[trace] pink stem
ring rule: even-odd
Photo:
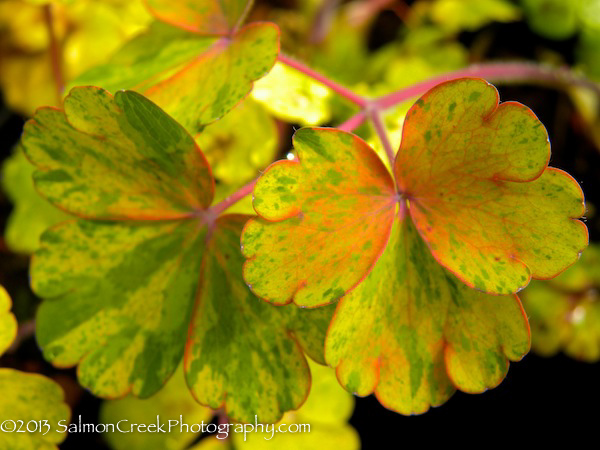
[[[438,76],[376,99],[373,103],[374,108],[379,110],[386,109],[411,98],[421,95],[438,84],[453,79],[464,77],[478,77],[492,80],[515,81],[522,81],[527,80],[558,83],[567,83],[587,87],[600,95],[600,85],[575,74],[567,68],[555,68],[528,63],[489,63],[476,65]]]
[[[337,129],[348,132],[352,131],[364,123],[367,119],[367,113],[363,110],[351,117],[340,125],[336,127]]]
[[[51,63],[53,75],[55,82],[58,104],[59,106],[62,102],[62,92],[64,88],[64,79],[62,69],[62,58],[61,58],[59,45],[54,28],[52,4],[46,4],[43,8],[45,22],[50,44]]]
[[[380,116],[381,111],[411,98],[421,95],[438,84],[450,80],[463,77],[478,77],[492,80],[513,81],[527,81],[546,82],[572,84],[588,88],[600,95],[600,85],[575,74],[567,68],[555,68],[528,63],[494,63],[475,65],[429,79],[406,88],[370,101],[358,95],[298,62],[280,54],[278,59],[283,63],[302,72],[329,87],[336,92],[357,104],[362,110],[338,126],[340,130],[350,132],[362,124],[368,119],[372,120],[392,166],[394,159],[394,152],[389,140]],[[257,180],[254,180],[210,209],[211,214],[216,217],[235,203],[251,193]]]
[[[370,118],[373,123],[376,132],[383,146],[387,156],[390,163],[390,168],[394,166],[395,153],[392,146],[380,114],[376,109],[373,109],[370,114]]]
[[[280,53],[278,57],[279,61],[301,72],[318,81],[333,90],[333,91],[346,98],[357,105],[363,108],[367,105],[367,100],[361,96],[353,92],[349,89],[341,85],[297,61],[288,57],[285,55]]]
[[[246,196],[251,194],[257,181],[257,178],[244,186],[237,191],[232,194],[210,208],[209,211],[210,215],[215,218],[217,217],[227,209],[240,200]]]

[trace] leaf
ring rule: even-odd
[[[508,372],[508,360],[518,361],[529,351],[529,329],[526,317],[517,296],[492,296],[478,292],[465,286],[436,262],[410,220],[406,218],[395,222],[388,246],[373,270],[363,283],[341,300],[329,330],[326,345],[326,362],[336,368],[339,382],[355,395],[364,396],[374,392],[382,405],[403,414],[419,414],[443,403],[450,397],[456,388],[469,393],[478,393],[497,386]]]
[[[142,91],[167,78],[173,73],[175,73],[196,57],[210,48],[217,40],[216,38],[200,36],[160,22],[153,22],[147,30],[127,42],[104,64],[95,67],[80,75],[68,85],[68,89],[78,86],[87,85],[100,85],[105,89],[111,92],[117,92],[118,90],[135,88]]]
[[[187,340],[186,376],[198,401],[214,408],[224,406],[234,420],[252,421],[256,413],[264,421],[276,421],[286,409],[295,409],[302,403],[308,391],[310,379],[302,351],[322,363],[325,331],[334,310],[304,311],[291,306],[281,310],[259,300],[248,291],[241,277],[242,258],[239,252],[239,235],[248,216],[227,215],[217,218],[208,208],[212,201],[214,181],[207,162],[189,134],[153,103],[133,91],[118,92],[114,99],[105,91],[91,87],[74,89],[65,101],[65,112],[42,108],[27,125],[22,144],[39,170],[35,176],[39,191],[70,212],[94,219],[65,222],[45,232],[31,266],[32,288],[44,299],[37,316],[37,340],[46,358],[59,367],[77,366],[80,383],[96,395],[113,398],[131,393],[146,398],[159,390],[181,362]],[[281,368],[277,355],[290,361],[290,367]],[[240,368],[225,372],[223,368],[238,364]],[[254,315],[251,323],[239,310]]]
[[[264,23],[256,23],[244,26],[230,39],[220,39],[211,48],[191,62],[178,72],[144,92],[144,94],[161,106],[186,128],[191,129],[198,124],[206,124],[221,117],[250,92],[253,82],[268,73],[275,61],[279,52],[279,30],[274,24]]]
[[[270,166],[256,183],[253,205],[259,217],[248,222],[242,235],[245,280],[257,295],[275,303],[295,302],[304,306],[315,306],[342,298],[328,332],[326,344],[326,363],[338,367],[338,376],[343,385],[362,396],[374,392],[385,406],[406,414],[424,411],[447,400],[456,387],[467,392],[479,392],[497,385],[507,373],[507,359],[518,361],[529,348],[528,325],[517,298],[485,295],[517,292],[532,277],[552,277],[574,262],[587,243],[587,228],[575,219],[583,213],[583,196],[577,184],[563,172],[546,166],[549,154],[547,136],[537,118],[526,107],[509,101],[498,107],[496,90],[481,79],[463,79],[438,85],[415,103],[404,122],[402,142],[393,168],[397,187],[372,149],[354,135],[330,129],[300,129],[294,143],[300,161],[281,161]]]
[[[202,124],[207,124],[223,116],[251,91],[253,82],[266,74],[274,64],[279,51],[279,29],[272,23],[254,23],[241,28],[230,38],[215,39],[211,37],[205,37],[175,29],[163,24],[156,24],[148,32],[133,39],[111,58],[105,65],[97,67],[77,78],[71,85],[98,85],[113,92],[124,89],[131,89],[142,93],[160,106],[187,129],[195,133]],[[157,46],[162,49],[156,54]]]
[[[277,304],[285,304],[292,300],[299,305],[313,307],[334,302],[363,279],[385,247],[395,212],[395,196],[393,182],[386,168],[368,146],[356,136],[332,129],[301,129],[294,136],[294,145],[299,161],[280,161],[270,166],[258,181],[254,191],[254,206],[260,218],[249,220],[242,236],[243,253],[248,259],[244,267],[244,278],[256,295]]]
[[[198,404],[192,396],[185,382],[183,371],[179,368],[160,391],[148,399],[140,399],[130,396],[116,400],[109,400],[102,403],[100,410],[100,422],[106,424],[116,424],[120,421],[125,420],[120,425],[122,432],[106,432],[105,437],[113,450],[125,450],[147,448],[158,448],[166,450],[180,450],[185,448],[196,439],[197,433],[186,430],[185,426],[181,432],[180,422],[182,416],[186,424],[199,424],[203,422],[210,423],[213,412],[209,409]],[[131,424],[156,424],[158,420],[162,426],[163,431],[152,431],[158,428],[147,429],[148,432],[139,431],[135,427],[131,433]],[[178,421],[178,425],[169,428],[169,421]]]
[[[462,30],[474,31],[491,22],[509,22],[518,20],[520,17],[520,12],[519,8],[510,2],[505,0],[439,0],[432,3],[431,11],[432,19],[435,23],[439,24],[450,32],[456,33]]]
[[[571,357],[588,362],[594,362],[600,359],[600,307],[598,303],[598,289],[600,285],[600,250],[597,245],[590,245],[576,264],[554,279],[544,282],[539,281],[533,282],[523,293],[523,302],[530,319],[533,337],[532,346],[535,352],[544,356],[551,356],[562,350]]]
[[[435,258],[468,285],[485,292],[500,294],[514,293],[528,284],[531,278],[551,278],[575,262],[588,241],[587,228],[578,218],[585,212],[582,192],[578,184],[566,173],[547,166],[550,154],[550,147],[546,131],[535,115],[527,107],[515,102],[505,102],[498,107],[498,93],[493,86],[480,79],[463,79],[440,84],[419,99],[408,113],[403,129],[402,143],[396,158],[394,170],[400,194],[407,200],[411,217]]]
[[[303,125],[319,125],[327,122],[332,118],[331,106],[332,92],[326,87],[300,72],[280,63],[276,63],[271,71],[264,77],[256,82],[251,93],[252,98],[263,105],[276,117],[289,122],[299,123]]]
[[[44,4],[52,3],[52,25],[58,45],[57,59],[61,66],[64,79],[68,82],[83,71],[106,61],[126,40],[146,27],[151,18],[142,0],[114,1],[81,0],[57,1],[40,0],[25,2],[21,0],[2,0],[0,4],[0,20],[2,31],[2,43],[0,51],[0,83],[6,104],[23,115],[32,116],[36,108],[45,105],[58,105],[60,101],[53,71],[52,51],[44,14]]]
[[[176,1],[168,0],[146,0],[151,11],[158,19],[189,31],[205,35],[218,35],[225,36],[236,29],[242,22],[252,6],[253,0],[180,0]]]
[[[9,368],[0,368],[0,395],[2,399],[0,410],[0,421],[4,430],[0,435],[0,447],[8,449],[38,450],[57,449],[57,445],[65,439],[66,434],[57,432],[57,426],[58,422],[67,423],[69,419],[70,413],[68,406],[64,403],[64,395],[60,386],[50,379],[35,373],[25,373]],[[17,323],[12,313],[10,313],[11,300],[4,288],[0,285],[0,355],[8,348],[16,336],[17,328]],[[22,420],[26,427],[33,428],[33,423],[29,424],[30,421],[37,421],[36,430],[24,432],[12,432],[19,428]],[[49,424],[49,429],[44,425],[40,427],[40,421]]]
[[[278,130],[274,121],[262,106],[248,98],[238,105],[228,114],[221,119],[206,126],[196,138],[196,142],[203,151],[212,168],[215,178],[225,184],[240,186],[256,177],[259,171],[264,169],[274,158],[278,147]]]
[[[314,380],[311,392],[306,402],[299,410],[286,413],[282,419],[272,428],[263,427],[260,432],[258,427],[252,432],[245,435],[236,431],[232,436],[232,440],[236,449],[244,450],[257,449],[265,450],[278,449],[301,450],[305,449],[334,448],[341,450],[359,450],[360,442],[358,434],[347,422],[352,414],[354,407],[354,398],[340,387],[334,372],[329,368],[310,363],[310,369]],[[283,430],[278,433],[274,430]]]
[[[11,345],[17,333],[17,322],[14,316],[10,311],[12,303],[8,294],[4,288],[0,285],[0,355],[4,353]]]
[[[189,135],[179,124],[156,108],[154,104],[139,94],[132,92],[118,92],[114,98],[103,89],[91,88],[74,88],[64,102],[64,112],[49,108],[42,108],[25,126],[22,143],[27,156],[42,170],[34,175],[35,184],[39,192],[54,204],[74,214],[89,218],[104,219],[176,219],[186,217],[194,210],[206,208],[211,203],[214,187],[209,165]]]
[[[32,175],[35,170],[34,166],[27,161],[21,148],[16,147],[12,155],[4,163],[2,167],[2,186],[8,197],[15,206],[9,217],[4,236],[7,245],[13,252],[32,253],[38,248],[40,235],[47,228],[69,217],[40,196],[35,190],[32,179]]]
[[[579,30],[579,22],[578,17],[581,6],[586,2],[575,2],[560,0],[521,0],[529,25],[534,32],[544,37],[557,40],[569,38]]]
[[[239,236],[248,216],[228,215],[218,220],[219,233],[215,233],[209,243],[204,261],[200,290],[185,357],[185,367],[188,385],[198,400],[216,410],[225,405],[226,415],[254,423],[254,414],[262,424],[279,420],[282,411],[295,409],[304,402],[310,387],[309,370],[301,351],[302,347],[312,358],[323,362],[323,346],[326,330],[333,311],[332,307],[309,311],[301,310],[294,305],[276,308],[257,300],[244,283],[241,274],[243,258],[239,251]]]

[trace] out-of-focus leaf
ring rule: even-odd
[[[483,26],[491,22],[510,22],[520,19],[520,12],[519,8],[509,1],[505,0],[437,0],[432,3],[431,10],[431,16],[434,22],[449,31],[455,33],[463,30],[474,31]]]
[[[264,431],[247,433],[234,433],[232,437],[235,448],[240,450],[251,449],[281,449],[298,450],[335,448],[341,450],[357,450],[361,447],[358,434],[347,422],[351,415],[354,408],[354,398],[341,388],[332,369],[312,363],[310,367],[313,380],[310,395],[304,404],[299,410],[286,413],[280,421]]]
[[[274,158],[278,147],[278,132],[275,122],[262,106],[248,98],[236,107],[228,114],[221,119],[205,127],[201,133],[196,137],[196,141],[212,167],[213,173],[217,180],[229,185],[241,185],[256,177],[259,170],[263,170]]]
[[[341,300],[328,333],[326,345],[326,357],[328,364],[337,368],[338,380],[350,391],[362,396],[374,393],[383,405],[402,414],[418,414],[445,402],[457,388],[465,392],[478,393],[498,385],[506,375],[509,360],[520,360],[529,349],[529,327],[517,296],[494,296],[481,293],[467,287],[436,262],[410,220],[407,218],[395,224],[386,250],[367,279]]]
[[[521,0],[529,25],[533,31],[547,38],[560,40],[565,39],[573,35],[578,29],[578,22],[581,2],[578,0]]]
[[[0,448],[20,450],[47,450],[58,449],[57,445],[65,439],[66,434],[58,432],[57,427],[58,422],[68,423],[70,412],[68,407],[64,402],[64,395],[60,386],[51,380],[38,374],[21,372],[10,368],[0,368],[0,394],[2,401],[0,408],[0,422],[3,428],[0,434]],[[17,328],[16,320],[10,311],[11,300],[4,288],[0,285],[0,355],[6,350],[16,336]],[[28,430],[24,432],[17,432],[18,429]],[[47,427],[39,423],[48,423]],[[33,422],[37,422],[34,430]]]
[[[142,91],[165,79],[182,68],[190,61],[208,49],[218,39],[211,37],[203,37],[160,22],[153,22],[146,32],[140,34],[128,42],[112,56],[107,63],[93,68],[81,75],[71,82],[70,86],[85,85],[100,85],[105,89],[111,92],[134,87]]]
[[[194,424],[209,423],[214,411],[201,405],[194,399],[185,382],[183,370],[177,370],[160,391],[148,399],[140,399],[130,396],[121,399],[104,401],[100,410],[100,423],[115,424],[123,420],[119,426],[123,432],[107,433],[104,436],[114,450],[149,449],[155,448],[163,450],[182,450],[195,440],[198,433],[190,431],[188,427],[181,427],[181,417],[189,425]],[[131,431],[132,424],[152,424],[158,421],[162,425],[161,429],[165,432],[159,432],[156,427],[145,432]],[[177,425],[169,427],[169,421],[178,421]]]
[[[37,193],[34,188],[32,177],[35,167],[27,161],[21,149],[17,147],[11,157],[6,160],[2,168],[2,186],[8,197],[14,204],[14,208],[8,220],[5,232],[5,240],[7,245],[12,251],[24,253],[32,253],[39,247],[39,237],[45,229],[61,221],[66,220],[69,216],[52,205]]]
[[[239,252],[239,235],[248,216],[228,215],[217,218],[208,208],[212,201],[214,183],[209,166],[191,136],[153,103],[133,91],[120,91],[114,98],[104,90],[91,87],[74,89],[65,101],[65,112],[42,108],[27,125],[22,143],[28,155],[40,170],[34,175],[39,191],[67,210],[91,219],[66,222],[45,232],[31,268],[33,290],[44,299],[37,316],[37,338],[46,358],[58,366],[78,365],[79,382],[99,396],[114,397],[130,392],[144,398],[157,392],[179,364],[187,347],[186,376],[197,400],[214,408],[223,406],[234,420],[253,421],[255,413],[266,422],[277,421],[285,410],[298,408],[308,393],[309,376],[302,350],[322,363],[325,331],[334,310],[306,311],[290,306],[280,310],[252,296],[241,278],[242,258]],[[186,348],[186,340],[192,319],[194,323]],[[289,364],[280,365],[283,357]]]
[[[330,104],[331,92],[328,88],[299,72],[278,62],[268,75],[255,83],[252,93],[252,98],[260,103],[277,117],[290,122],[299,123],[303,125],[319,125],[328,121],[331,116],[331,108]]]
[[[254,190],[254,207],[261,217],[247,222],[242,238],[243,253],[248,259],[244,267],[244,278],[258,296],[278,304],[294,301],[298,305],[313,307],[334,302],[359,283],[367,274],[385,247],[388,238],[396,207],[394,185],[389,172],[365,142],[353,135],[333,129],[316,129],[306,128],[298,131],[293,138],[299,161],[280,161],[274,164],[261,176]]]
[[[544,127],[530,109],[514,101],[498,105],[498,94],[495,88],[482,80],[462,79],[441,84],[420,98],[408,113],[404,124],[402,142],[396,158],[394,171],[402,197],[407,200],[411,217],[435,258],[468,285],[485,292],[500,294],[514,293],[528,284],[531,278],[551,278],[575,262],[588,241],[587,228],[578,218],[584,214],[583,194],[577,182],[560,170],[547,167],[551,147]]]
[[[532,346],[535,352],[545,356],[551,356],[562,350],[571,357],[590,362],[600,360],[600,249],[596,246],[591,245],[583,253],[579,262],[554,279],[544,282],[539,281],[533,282],[523,293],[523,302],[530,319],[532,330]]]
[[[59,95],[53,70],[49,35],[46,23],[45,8],[50,2],[26,2],[18,0],[3,0],[0,4],[0,28],[2,32],[0,39],[0,82],[6,104],[25,115],[31,115],[37,107],[44,105],[58,105]],[[52,28],[59,47],[59,62],[64,80],[68,81],[90,67],[102,63],[131,36],[146,27],[151,18],[141,0],[113,0],[107,1],[80,0],[76,1],[52,1],[51,6]]]
[[[4,288],[0,285],[0,355],[4,353],[10,346],[16,336],[17,328],[17,322],[14,316],[10,311],[11,307],[11,300],[8,294]]]
[[[106,64],[96,68],[76,79],[73,84],[87,84],[98,85],[112,92],[123,89],[131,89],[141,92],[160,106],[190,131],[196,132],[199,126],[213,121],[221,117],[237,104],[251,90],[253,82],[266,74],[274,65],[279,49],[279,31],[275,25],[267,23],[255,23],[243,27],[230,38],[222,38],[218,40],[171,28],[163,24],[154,26],[149,32],[132,40]],[[154,55],[156,47],[151,44],[159,42],[163,50]]]
[[[253,0],[145,0],[154,15],[161,20],[181,28],[200,34],[226,36],[239,26],[252,6]]]

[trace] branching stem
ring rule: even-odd
[[[589,89],[600,96],[600,85],[586,78],[575,73],[568,68],[554,68],[549,66],[530,63],[492,63],[473,65],[469,67],[435,77],[372,100],[363,97],[297,61],[280,53],[279,61],[303,73],[328,87],[337,93],[359,106],[361,110],[337,127],[339,130],[350,132],[360,126],[369,118],[372,122],[393,167],[394,151],[390,142],[381,117],[381,112],[405,101],[423,94],[440,83],[454,79],[465,77],[483,78],[498,82],[529,82],[537,84],[546,83],[572,85],[583,87]],[[210,209],[210,213],[216,217],[232,205],[251,193],[257,180],[254,180]]]
[[[230,207],[248,195],[251,194],[257,181],[257,178],[244,186],[237,191],[232,194],[213,206],[208,211],[210,215],[216,219],[218,216]]]

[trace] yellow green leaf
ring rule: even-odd
[[[10,297],[4,288],[0,285],[0,355],[2,355],[11,345],[16,335],[17,329],[17,322],[14,316],[10,311],[12,304]]]
[[[41,375],[34,373],[26,373],[8,368],[0,368],[0,395],[2,402],[0,406],[0,421],[2,428],[0,435],[0,448],[19,450],[47,450],[58,449],[57,445],[65,439],[66,435],[58,425],[63,424],[67,425],[70,414],[69,408],[64,402],[64,395],[60,386],[53,381]],[[17,329],[17,323],[11,311],[11,299],[4,288],[0,285],[0,355],[9,347],[16,335]]]
[[[418,414],[445,402],[457,388],[470,393],[482,392],[499,384],[508,370],[508,360],[520,360],[529,349],[529,329],[526,317],[517,296],[493,296],[478,292],[465,286],[436,262],[410,220],[406,218],[396,221],[386,250],[364,282],[341,300],[329,330],[326,345],[326,360],[329,365],[336,367],[338,380],[350,391],[360,396],[368,395],[374,392],[380,402],[388,408],[403,414]]]
[[[304,402],[310,387],[310,377],[307,363],[300,349],[304,349],[314,360],[323,361],[324,334],[333,313],[332,306],[315,310],[302,310],[294,305],[275,307],[259,301],[247,288],[241,276],[243,257],[239,251],[239,236],[248,216],[226,215],[219,219],[205,256],[199,295],[190,332],[185,359],[185,368],[188,384],[198,400],[216,410],[224,405],[227,416],[254,423],[256,414],[260,423],[272,423],[281,418],[282,412],[297,408]]]
[[[15,206],[9,217],[4,236],[7,245],[13,252],[32,253],[39,247],[39,237],[45,229],[61,221],[66,220],[69,216],[52,205],[37,193],[34,187],[32,176],[36,168],[26,159],[21,147],[16,147],[12,156],[5,161],[2,167],[2,186],[8,197]]]
[[[352,396],[341,388],[335,376],[335,372],[330,368],[311,363],[310,367],[313,381],[309,397],[300,409],[285,414],[282,420],[271,426],[260,428],[259,424],[254,431],[245,434],[236,432],[232,436],[235,449],[245,450],[258,449],[264,450],[275,449],[301,450],[308,449],[326,449],[335,448],[341,450],[357,450],[361,447],[358,434],[347,422],[352,414],[354,407],[354,400]]]
[[[330,120],[332,112],[330,103],[332,96],[329,89],[311,78],[294,69],[280,63],[276,63],[272,70],[264,77],[256,82],[251,93],[253,99],[260,103],[274,115],[283,120],[304,125],[320,125]]]
[[[256,177],[259,171],[264,169],[274,158],[278,147],[278,131],[274,121],[262,106],[247,98],[221,119],[206,126],[196,138],[196,142],[202,150],[211,166],[214,175],[217,180],[229,185],[235,185],[240,186]]]
[[[41,170],[34,174],[37,190],[54,204],[82,217],[102,219],[175,219],[189,216],[193,211],[205,208],[211,203],[214,187],[209,165],[191,137],[180,125],[161,111],[151,102],[135,92],[118,92],[114,98],[103,89],[87,87],[73,89],[64,102],[64,111],[42,107],[26,125],[22,142],[26,154]]]
[[[95,68],[74,80],[71,85],[92,85],[101,86],[112,92],[123,89],[131,89],[142,93],[156,103],[187,129],[195,133],[202,124],[207,124],[223,116],[250,92],[253,82],[268,73],[274,64],[279,51],[279,29],[272,23],[252,23],[238,30],[231,37],[215,38],[201,36],[162,24],[156,24],[146,33],[131,40],[104,65]],[[155,50],[158,44],[160,51]]]
[[[249,216],[227,215],[219,217],[211,208],[214,183],[208,163],[189,134],[153,103],[133,91],[119,92],[114,98],[105,91],[91,87],[74,89],[65,102],[65,112],[42,108],[27,125],[22,144],[39,170],[35,175],[40,191],[67,210],[90,219],[65,222],[45,231],[31,266],[32,288],[44,301],[37,312],[37,340],[46,358],[59,367],[78,366],[79,382],[98,396],[113,398],[129,393],[146,398],[159,390],[181,362],[186,350],[185,375],[198,402],[215,408],[223,406],[236,421],[253,421],[255,414],[268,423],[278,420],[285,410],[298,408],[306,397],[311,382],[303,352],[323,363],[324,338],[334,308],[306,311],[294,307],[277,308],[255,298],[242,281],[242,257],[239,246],[240,233]]]

